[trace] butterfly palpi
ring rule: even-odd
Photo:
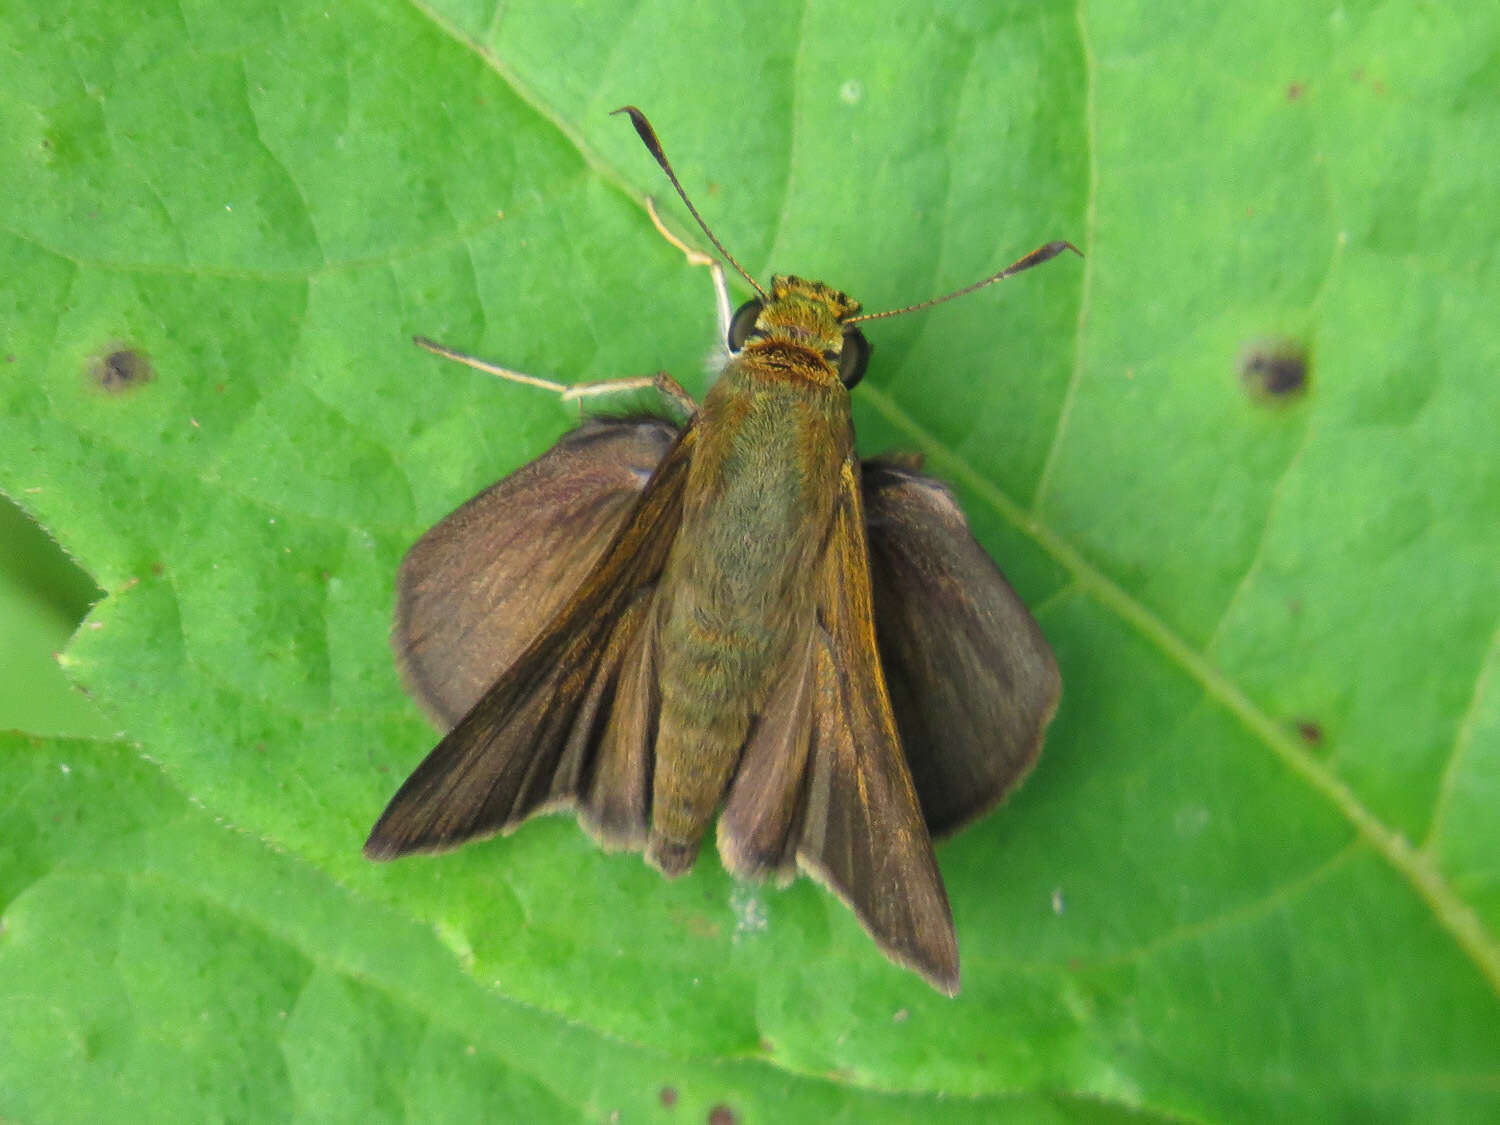
[[[688,871],[716,814],[718,855],[732,875],[751,880],[808,874],[846,902],[885,955],[951,996],[959,987],[957,936],[931,842],[988,811],[1033,764],[1060,693],[1058,667],[1034,619],[973,536],[951,492],[910,459],[859,459],[849,401],[871,354],[858,323],[938,303],[861,316],[859,302],[821,283],[777,275],[765,290],[724,250],[686,196],[644,114],[627,106],[636,130],[722,258],[742,274],[758,295],[731,314],[722,268],[711,258],[728,360],[700,406],[665,374],[647,380],[686,418],[590,419],[547,452],[458,508],[413,545],[400,567],[393,643],[409,690],[447,733],[391,799],[364,847],[372,860],[438,850],[516,827],[535,814],[568,808],[604,848],[638,850],[667,876]],[[950,298],[990,284],[1074,248],[1055,241]],[[430,350],[518,380],[564,389],[419,340]],[[585,385],[584,393],[633,383]]]

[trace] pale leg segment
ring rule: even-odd
[[[561,395],[566,394],[569,389],[567,385],[505,368],[475,356],[454,350],[423,336],[413,336],[413,343],[432,353],[507,380],[552,391]]]
[[[697,403],[667,372],[658,372],[650,376],[631,377],[570,385],[512,370],[471,355],[447,347],[422,336],[415,336],[412,341],[429,352],[503,379],[552,391],[565,401],[577,401],[582,415],[584,399],[600,396],[652,389],[674,404],[689,418],[696,413]]]
[[[727,341],[733,312],[724,269],[717,259],[686,244],[674,235],[662,222],[651,197],[647,197],[645,202],[649,217],[659,234],[671,245],[684,254],[690,266],[708,266],[716,296],[719,344],[723,345]]]

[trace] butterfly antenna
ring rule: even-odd
[[[1082,257],[1082,252],[1067,241],[1054,241],[1034,250],[995,274],[949,294],[905,307],[877,313],[855,316],[847,319],[844,324],[888,318],[928,308],[966,295],[1043,263],[1065,251],[1070,251]]]
[[[697,223],[722,257],[743,277],[763,300],[769,296],[757,282],[724,247],[706,223],[688,196],[673,170],[654,130],[642,111],[633,106],[625,106],[611,112],[628,114],[641,140],[668,177],[672,185]]]

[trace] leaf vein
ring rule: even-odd
[[[1040,512],[1056,466],[1082,378],[1085,331],[1091,299],[1094,272],[1093,259],[1097,235],[1097,205],[1100,181],[1096,92],[1098,66],[1090,39],[1082,0],[1074,8],[1085,78],[1085,142],[1088,155],[1088,186],[1084,220],[1084,245],[1086,249],[1074,335],[1072,369],[1045,458],[1028,508],[1032,514]]]
[[[1438,791],[1430,817],[1428,830],[1419,848],[1424,854],[1432,855],[1442,831],[1443,822],[1457,782],[1460,766],[1466,758],[1473,739],[1473,730],[1481,704],[1488,694],[1491,680],[1500,661],[1500,621],[1497,621],[1475,679],[1474,688],[1441,773]]]
[[[1204,646],[1205,652],[1215,652],[1235,608],[1259,573],[1276,514],[1283,500],[1283,491],[1309,446],[1312,431],[1310,426],[1304,426],[1302,439],[1282,470],[1271,490],[1265,515],[1255,547],[1250,553],[1250,562],[1228,598],[1217,622],[1209,634]]]

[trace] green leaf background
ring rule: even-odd
[[[626,5],[89,3],[0,3],[0,486],[103,590],[61,658],[90,699],[65,694],[48,659],[94,594],[23,516],[5,523],[7,647],[0,761],[0,1118],[19,1121],[303,1120],[870,1121],[1472,1121],[1500,1117],[1500,492],[1495,173],[1500,156],[1500,16],[1401,2],[1158,10],[1131,4]],[[1041,241],[1066,236],[1086,251],[962,302],[870,327],[877,355],[855,401],[863,447],[918,449],[958,487],[978,534],[1036,610],[1064,671],[1064,701],[1038,769],[1006,807],[939,849],[963,948],[964,992],[950,1002],[883,960],[846,911],[818,888],[742,889],[706,854],[691,877],[668,884],[631,856],[604,856],[560,817],[451,855],[376,867],[359,858],[367,826],[434,737],[399,688],[385,642],[396,562],[418,533],[474,491],[545,449],[571,420],[554,398],[440,363],[409,346],[416,331],[567,382],[669,369],[700,392],[714,325],[707,279],[651,231],[641,203],[666,185],[614,106],[647,109],[690,192],[747,269],[821,276],[878,309],[913,302],[985,275]],[[1287,339],[1310,358],[1307,391],[1275,403],[1248,393],[1239,369],[1247,348]],[[150,360],[152,381],[101,390],[100,358],[127,347]]]

